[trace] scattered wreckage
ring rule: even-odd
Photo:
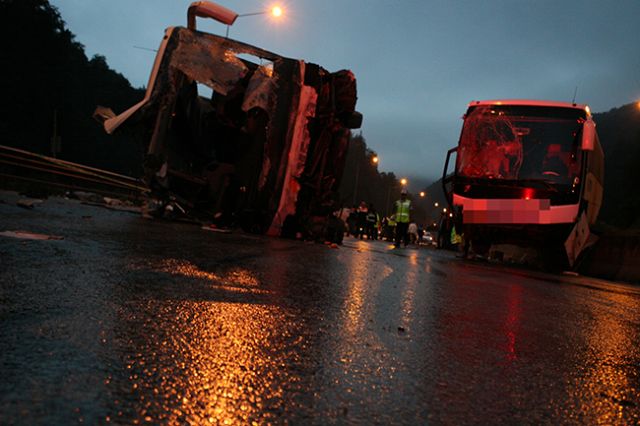
[[[351,129],[360,127],[363,118],[356,110],[356,79],[351,71],[330,72],[318,65],[284,57],[244,43],[195,30],[194,3],[189,13],[189,27],[172,27],[167,29],[157,54],[144,100],[116,116],[108,108],[98,107],[94,116],[102,119],[106,132],[111,133],[124,126],[141,126],[148,134],[144,178],[158,207],[154,214],[162,214],[166,207],[198,220],[210,221],[220,227],[239,226],[248,231],[276,236],[308,235],[318,231],[337,206],[337,191],[344,167]]]

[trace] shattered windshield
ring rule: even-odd
[[[580,161],[578,151],[584,112],[576,109],[551,107],[511,106],[488,105],[470,108],[465,118],[458,151],[457,172],[460,176],[475,178],[518,180],[540,179],[562,184],[570,184],[579,173]]]

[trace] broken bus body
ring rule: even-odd
[[[189,28],[173,27],[167,29],[157,54],[144,99],[117,116],[100,106],[96,112],[104,119],[104,127],[108,134],[123,126],[140,126],[147,133],[145,179],[155,197],[164,204],[172,202],[189,216],[211,220],[221,226],[240,226],[249,231],[277,236],[318,233],[327,217],[336,207],[338,186],[343,172],[351,128],[359,128],[363,117],[356,111],[356,81],[352,72],[344,70],[331,73],[318,65],[284,57],[247,44]]]
[[[443,178],[445,192],[475,251],[486,252],[492,244],[503,243],[537,247],[551,256],[566,255],[566,260],[572,266],[582,250],[591,243],[590,228],[596,221],[603,195],[604,156],[588,106],[569,103],[522,100],[500,100],[496,101],[474,101],[468,105],[458,145],[447,153]],[[448,175],[450,156],[457,153],[454,172]]]

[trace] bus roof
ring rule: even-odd
[[[535,100],[513,99],[504,99],[502,100],[493,100],[471,101],[468,105],[468,107],[483,105],[506,105],[529,106],[554,107],[571,108],[582,110],[586,111],[589,117],[591,115],[590,108],[585,104],[578,104],[565,102],[549,101]]]

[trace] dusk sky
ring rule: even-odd
[[[461,125],[460,118],[471,100],[494,99],[539,99],[571,102],[577,85],[576,102],[589,104],[595,113],[640,100],[640,0],[583,1],[565,0],[451,0],[286,0],[279,3],[286,12],[278,22],[267,15],[240,17],[231,28],[229,36],[285,56],[317,63],[329,70],[352,69],[358,81],[358,109],[365,116],[361,131],[369,147],[380,155],[380,170],[403,176],[438,179],[447,149],[456,145]],[[155,53],[133,47],[157,48],[167,26],[186,26],[187,0],[50,0],[90,56],[105,55],[110,67],[123,74],[136,87],[146,86]],[[275,4],[257,0],[222,0],[218,3],[239,13],[249,13],[264,10]],[[224,36],[226,27],[213,21],[198,20],[198,29]]]

